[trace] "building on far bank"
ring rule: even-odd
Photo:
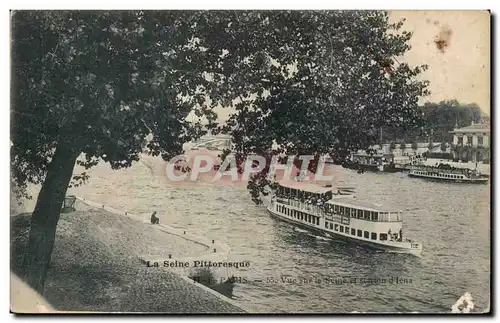
[[[477,162],[489,161],[490,157],[490,123],[473,123],[469,126],[461,128],[456,128],[450,132],[453,136],[453,140],[451,150],[454,158],[457,158],[462,161]]]

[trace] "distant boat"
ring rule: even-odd
[[[488,183],[489,177],[485,175],[481,174],[476,170],[467,169],[461,168],[457,168],[444,164],[437,166],[415,166],[411,167],[408,176],[412,177],[416,177],[443,181],[465,183]]]
[[[354,195],[354,187],[344,187],[336,188],[301,182],[287,181],[280,183],[267,209],[275,217],[303,228],[317,232],[327,237],[341,238],[369,248],[392,252],[420,255],[422,251],[422,244],[403,238],[403,224],[401,211],[389,211],[376,204],[359,200]]]

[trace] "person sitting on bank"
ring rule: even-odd
[[[158,212],[154,211],[151,216],[151,223],[154,224],[159,224],[159,219],[156,215],[157,213]]]

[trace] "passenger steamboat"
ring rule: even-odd
[[[360,200],[354,196],[355,189],[351,187],[342,187],[334,188],[330,185],[322,186],[310,183],[291,181],[283,181],[279,183],[268,209],[272,215],[290,223],[318,232],[327,237],[339,238],[354,242],[360,245],[374,249],[392,252],[420,255],[422,251],[422,244],[403,238],[403,230],[402,213],[398,211],[390,211],[382,208],[372,203]]]
[[[481,174],[477,170],[473,170],[465,168],[456,168],[448,165],[442,164],[438,166],[417,166],[411,167],[408,176],[413,177],[427,178],[428,179],[452,182],[477,183],[487,183],[489,179],[488,176]]]

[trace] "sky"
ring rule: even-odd
[[[422,78],[430,81],[431,96],[424,97],[422,101],[438,102],[444,100],[455,99],[463,103],[477,103],[484,113],[490,114],[490,15],[488,11],[390,11],[390,21],[397,21],[405,17],[404,30],[413,32],[413,36],[410,42],[412,49],[401,59],[412,65],[428,64],[428,70],[422,74]],[[441,38],[448,45],[440,50],[435,42]]]

